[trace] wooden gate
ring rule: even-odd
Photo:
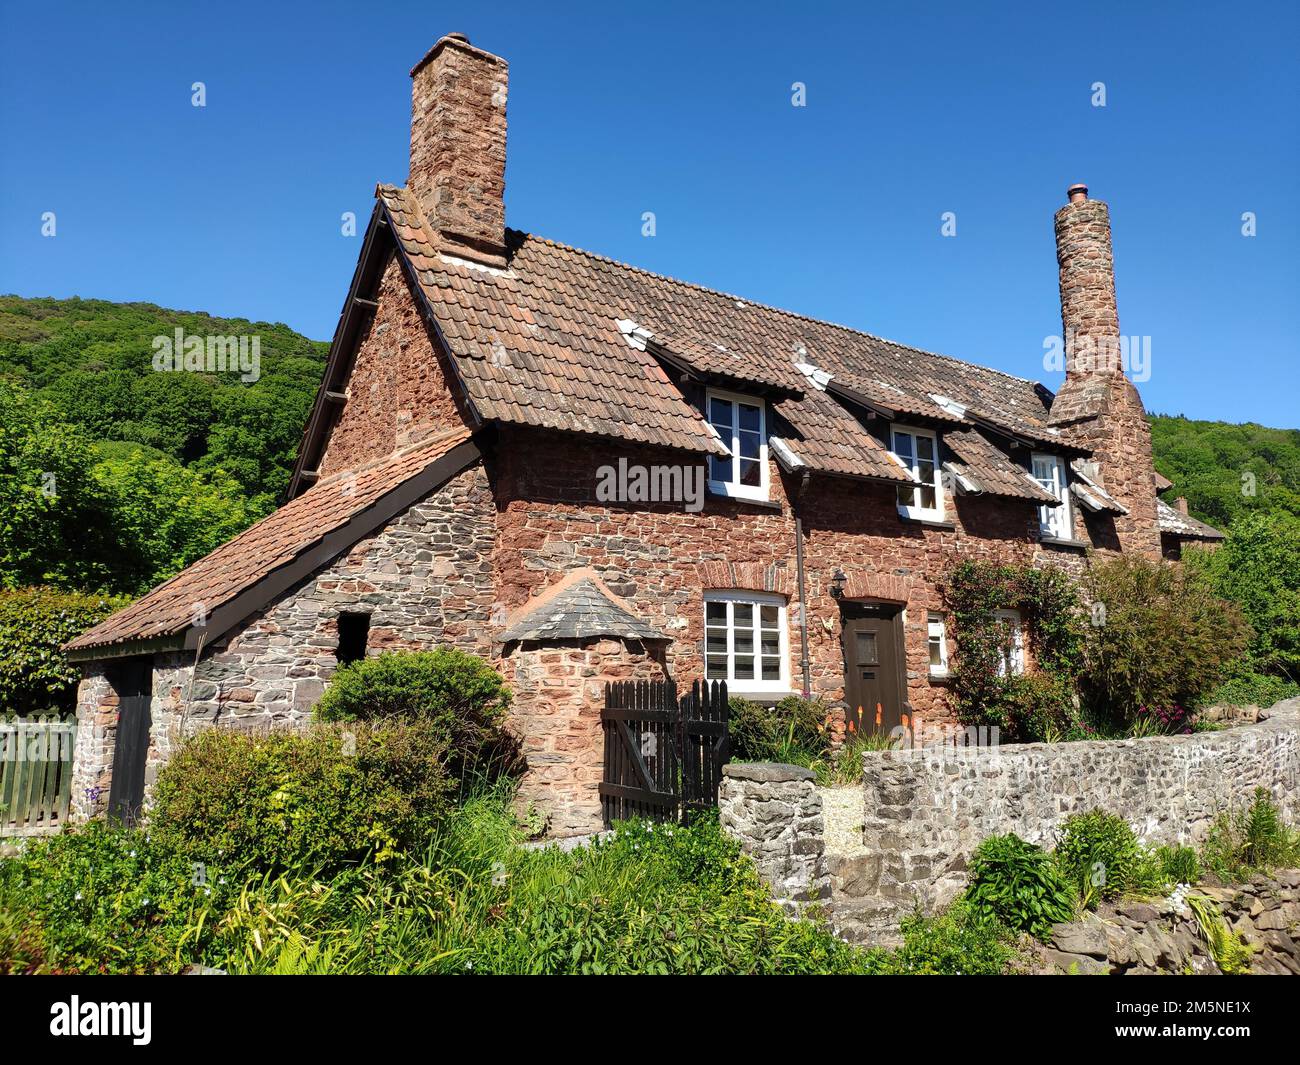
[[[57,831],[67,820],[70,798],[77,721],[52,714],[21,718],[0,718],[0,836],[22,836]]]
[[[606,827],[616,820],[639,817],[660,821],[675,821],[717,804],[722,767],[729,760],[726,682],[694,683],[690,693],[679,699],[674,681],[633,681],[607,683],[601,719],[604,733],[604,776],[599,788]]]

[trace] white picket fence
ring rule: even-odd
[[[25,836],[57,831],[67,821],[70,797],[76,730],[75,720],[61,719],[55,714],[0,718],[0,836]]]

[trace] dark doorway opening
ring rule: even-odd
[[[143,804],[146,766],[151,728],[152,660],[149,656],[122,660],[110,666],[109,679],[118,697],[118,717],[114,742],[114,754],[108,808],[108,817],[124,825],[133,825],[139,822]]]
[[[854,733],[863,734],[886,733],[902,723],[905,705],[906,684],[904,674],[905,655],[902,624],[902,606],[888,604],[847,603],[842,606],[842,643],[845,662],[845,678],[846,724],[852,723]]]
[[[371,617],[369,613],[353,612],[341,612],[338,618],[338,637],[337,658],[340,665],[365,659]]]

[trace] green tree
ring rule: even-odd
[[[1189,550],[1184,557],[1186,566],[1205,572],[1217,594],[1238,604],[1253,628],[1246,666],[1252,671],[1300,679],[1300,518],[1279,510],[1271,513],[1244,513],[1230,527],[1226,541],[1216,550]]]

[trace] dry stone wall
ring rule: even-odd
[[[739,840],[744,851],[753,858],[761,875],[769,883],[777,900],[787,906],[827,899],[830,892],[824,852],[824,830],[821,798],[810,771],[796,766],[773,763],[739,763],[724,766],[719,798],[720,822],[724,830]]]
[[[1300,699],[1274,706],[1266,720],[1224,731],[1131,740],[870,752],[864,754],[864,852],[880,857],[875,882],[859,883],[859,894],[897,901],[900,907],[932,909],[949,901],[965,884],[967,860],[979,842],[990,835],[1013,832],[1030,841],[1050,845],[1059,826],[1072,814],[1098,808],[1124,816],[1146,843],[1196,842],[1203,838],[1219,811],[1264,786],[1293,821],[1300,811]]]

